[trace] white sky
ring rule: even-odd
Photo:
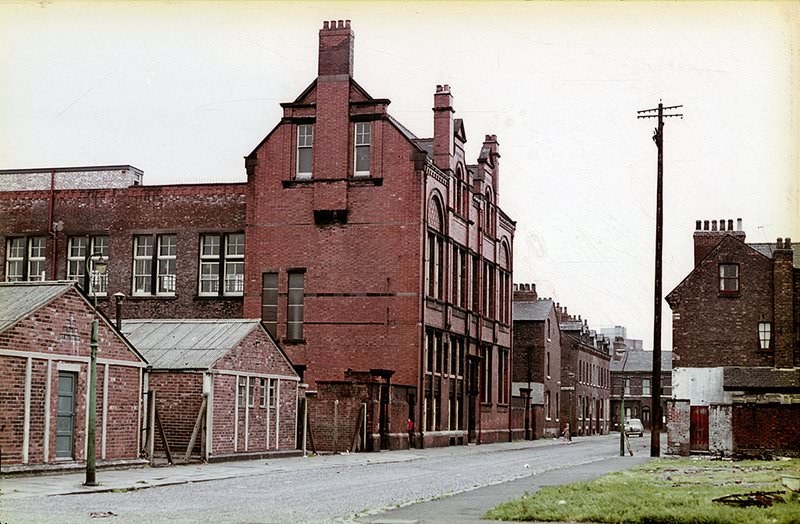
[[[748,241],[773,241],[779,236],[800,239],[798,128],[800,117],[797,100],[800,39],[800,4],[792,2],[612,3],[469,2],[423,3],[407,2],[283,3],[279,2],[135,3],[0,3],[0,169],[129,163],[145,171],[145,184],[244,181],[243,159],[280,120],[280,102],[293,100],[316,76],[318,31],[326,19],[351,19],[355,36],[355,79],[374,97],[391,99],[390,112],[420,137],[431,136],[434,85],[450,84],[457,116],[465,119],[469,158],[475,161],[484,134],[497,134],[502,156],[500,204],[517,223],[514,282],[536,282],[541,296],[550,296],[597,327],[621,324],[652,348],[656,149],[651,137],[656,120],[636,120],[636,110],[683,103],[684,119],[667,119],[665,135],[665,195],[664,294],[668,293],[692,268],[692,235],[695,219],[743,218]],[[671,349],[671,311],[664,302],[663,349]]]

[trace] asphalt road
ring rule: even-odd
[[[41,495],[0,497],[0,524],[12,524],[26,522],[105,522],[111,523],[144,522],[151,523],[204,522],[319,523],[352,522],[391,522],[396,514],[395,522],[432,522],[430,515],[453,516],[435,521],[456,522],[467,520],[456,515],[466,507],[474,518],[496,503],[530,490],[535,484],[524,479],[554,478],[556,483],[579,479],[581,471],[592,471],[598,474],[632,465],[647,456],[647,439],[631,439],[636,458],[620,460],[618,434],[608,436],[580,438],[569,444],[554,440],[338,456],[255,461],[247,464],[246,474],[226,479],[202,481],[133,491],[54,496]],[[461,510],[452,505],[461,500]],[[5,493],[14,488],[6,483]],[[383,512],[401,508],[393,513]]]

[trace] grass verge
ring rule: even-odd
[[[800,459],[769,461],[728,461],[683,458],[655,460],[622,472],[609,474],[594,481],[542,488],[536,492],[497,506],[488,512],[484,518],[499,520],[656,524],[800,524],[800,495],[787,490],[783,497],[786,503],[777,503],[767,508],[740,508],[712,502],[714,498],[732,494],[783,490],[781,475],[800,475]]]

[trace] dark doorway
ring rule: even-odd
[[[58,396],[57,413],[56,436],[56,457],[69,459],[73,458],[74,440],[75,396],[75,390],[77,379],[77,374],[70,372],[59,372],[58,377]]]
[[[708,406],[691,406],[690,411],[690,450],[695,451],[707,451],[709,447],[708,444]]]

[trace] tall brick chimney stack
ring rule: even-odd
[[[436,91],[434,95],[434,126],[433,149],[433,159],[436,166],[445,171],[452,170],[453,154],[453,136],[454,130],[453,115],[454,111],[453,106],[453,99],[449,85],[436,85]]]
[[[742,218],[736,220],[736,227],[734,230],[734,223],[733,219],[710,220],[697,220],[695,231],[693,236],[694,242],[694,262],[695,268],[704,257],[727,235],[733,236],[743,242],[745,241],[745,233],[742,229]]]
[[[493,135],[486,135],[481,150],[481,158],[488,160],[492,175],[492,187],[496,199],[499,194],[499,162],[500,156],[499,149],[499,145],[497,141],[497,136],[492,134]]]
[[[535,301],[539,298],[536,290],[536,283],[525,283],[523,284],[514,284],[514,289],[512,297],[512,301],[529,302]]]
[[[319,57],[317,87],[316,121],[314,126],[313,151],[314,179],[333,179],[342,180],[348,178],[350,165],[349,160],[350,119],[349,108],[350,85],[353,68],[354,35],[350,28],[350,20],[325,21],[319,33]]]
[[[319,32],[319,57],[318,76],[337,75],[345,75],[352,76],[353,72],[354,46],[354,34],[350,28],[350,20],[324,21],[323,27]]]
[[[774,365],[778,368],[792,368],[795,364],[794,360],[793,303],[793,250],[790,238],[783,239],[778,238],[773,255],[774,323]]]

